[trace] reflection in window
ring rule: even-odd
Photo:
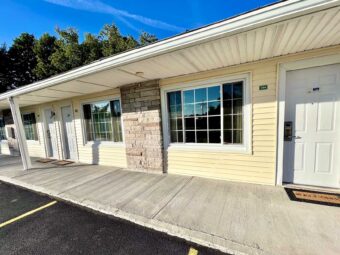
[[[172,143],[206,143],[229,144],[243,144],[243,123],[244,81],[237,81],[239,82],[228,83],[221,85],[185,90],[180,90],[167,93],[169,120],[170,135]]]
[[[0,116],[0,141],[3,140],[7,139],[6,138],[5,129],[5,123],[4,118]]]
[[[122,136],[121,113],[120,100],[114,100],[112,101],[105,101],[83,105],[83,109],[85,122],[86,135],[87,141],[103,141],[122,142],[123,140]]]
[[[38,138],[36,126],[36,122],[35,113],[25,113],[21,115],[23,116],[22,117],[25,134],[27,140],[38,140]]]
[[[224,126],[224,143],[226,144],[230,143],[235,144],[242,144],[243,142],[243,111],[243,81],[239,81],[241,82],[227,83],[223,85],[223,96],[224,122],[223,120]]]
[[[168,93],[168,109],[169,113],[170,131],[171,142],[175,143],[182,142],[183,142],[183,129],[182,108],[182,99],[181,92],[177,91],[176,92],[172,92]]]

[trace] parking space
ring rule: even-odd
[[[20,219],[10,224],[0,228],[0,254],[190,254],[195,254],[195,249],[200,254],[222,254],[217,251],[193,245],[180,239],[171,237],[161,233],[149,230],[133,224],[91,212],[58,201],[57,203],[42,210]],[[34,209],[45,205],[51,203],[51,199],[40,195],[5,184],[0,182],[0,224]]]

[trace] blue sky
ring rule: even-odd
[[[142,31],[146,31],[155,35],[161,39],[214,22],[272,3],[277,1],[271,0],[173,0],[164,1],[160,0],[156,1],[146,0],[141,1],[135,0],[2,0],[0,11],[0,44],[5,43],[9,46],[13,39],[22,32],[28,32],[33,34],[37,37],[41,36],[45,31],[53,34],[56,26],[62,28],[73,27],[79,30],[81,39],[86,32],[97,34],[104,24],[108,24],[115,23],[123,34],[136,36]]]

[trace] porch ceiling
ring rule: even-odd
[[[43,103],[106,90],[134,83],[155,79],[161,79],[235,65],[314,49],[326,47],[340,44],[340,6],[336,5],[328,9],[289,19],[247,30],[237,31],[230,35],[213,39],[197,44],[188,45],[184,47],[137,61],[133,61],[104,71],[87,73],[70,81],[61,82],[40,90],[29,92],[19,96],[20,106],[25,106]],[[7,108],[7,102],[3,100],[0,104],[0,108]]]

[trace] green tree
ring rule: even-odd
[[[146,32],[142,32],[139,37],[139,42],[141,46],[145,46],[155,42],[158,41],[157,37],[154,35],[150,34]]]
[[[113,55],[127,50],[135,47],[138,46],[138,42],[132,37],[131,36],[125,37],[122,36],[119,31],[117,27],[113,24],[109,25],[108,24],[103,27],[99,34],[103,46],[102,50],[103,54],[105,57]]]
[[[26,33],[22,33],[19,37],[15,38],[12,45],[8,51],[9,62],[10,66],[9,67],[10,85],[14,87],[30,84],[36,80],[33,70],[36,66],[37,62],[36,56],[34,52],[35,39],[33,35]]]
[[[59,36],[55,43],[56,47],[55,52],[51,55],[50,60],[51,58],[51,64],[58,73],[67,71],[76,67],[82,66],[82,52],[81,47],[79,44],[79,36],[77,31],[73,28],[68,28],[64,30],[57,28],[56,31]]]
[[[123,36],[116,25],[112,24],[107,24],[101,30],[98,36],[89,33],[85,34],[84,40],[80,45],[78,31],[73,28],[62,29],[56,28],[57,37],[51,35],[46,33],[36,40],[32,34],[24,33],[15,38],[11,47],[7,49],[6,45],[0,45],[0,93],[4,92],[9,89],[32,83],[37,80],[45,79],[55,74],[63,72],[97,60],[103,57],[111,56],[140,46],[144,46],[157,41],[157,37],[146,32],[141,33],[137,41],[133,36]]]
[[[34,48],[34,52],[36,55],[37,60],[37,64],[33,71],[35,76],[40,80],[40,79],[44,79],[53,75],[56,74],[57,71],[51,63],[51,58],[52,54],[56,51],[56,42],[57,38],[54,36],[52,36],[47,33],[44,33],[36,42]]]
[[[0,48],[0,93],[2,93],[6,91],[7,90],[7,86],[10,84],[9,77],[9,59],[7,51],[7,48],[5,44],[3,44]]]
[[[103,57],[102,48],[102,43],[98,37],[89,33],[86,33],[85,35],[85,39],[81,45],[82,49],[83,59],[83,64],[87,64],[99,59]]]

